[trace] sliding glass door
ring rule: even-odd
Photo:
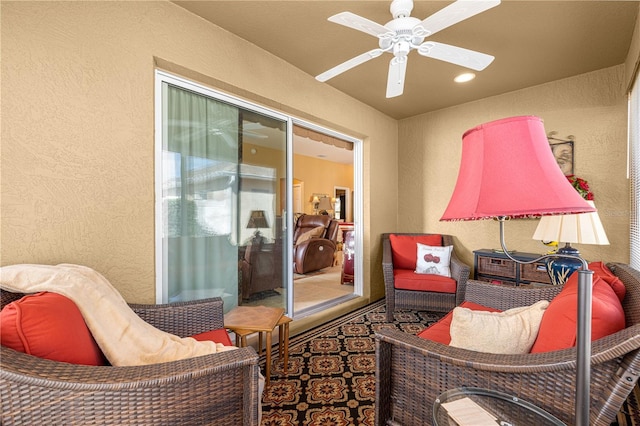
[[[158,240],[158,303],[200,299],[210,297],[222,297],[226,311],[267,292],[272,295],[271,304],[286,307],[287,293],[287,276],[285,267],[288,257],[283,215],[287,211],[280,209],[280,199],[287,200],[286,185],[280,186],[280,180],[287,178],[287,119],[272,112],[231,103],[223,96],[169,75],[158,73],[159,115],[156,120],[161,142],[156,157]]]
[[[283,307],[289,315],[307,315],[362,294],[361,267],[361,184],[359,180],[361,158],[360,141],[212,90],[176,76],[156,71],[156,238],[157,304],[214,297],[223,297],[225,312],[239,305],[261,305]],[[293,235],[297,217],[304,215],[325,214],[340,223],[326,228],[334,247],[330,261],[302,274],[293,274]],[[350,244],[342,240],[346,234],[350,236]],[[319,202],[314,209],[315,196]]]

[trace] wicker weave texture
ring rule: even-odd
[[[517,396],[542,408],[569,425],[575,424],[575,384],[576,348],[545,353],[516,355],[501,355],[482,353],[447,346],[395,330],[381,329],[376,335],[376,425],[385,425],[391,422],[395,425],[432,424],[432,405],[436,397],[447,390],[464,386],[480,387],[500,391]],[[609,264],[611,268],[627,287],[627,295],[623,303],[627,318],[627,329],[593,342],[591,355],[590,424],[608,426],[615,418],[617,413],[637,381],[640,367],[640,273],[624,264]],[[467,299],[502,309],[530,304],[536,299],[552,299],[554,289],[520,289],[504,286],[497,286],[470,280],[467,287]]]
[[[1,423],[7,425],[43,424],[92,425],[258,425],[258,356],[252,348],[246,348],[166,363],[135,367],[89,366],[74,365],[42,359],[0,347],[0,385]],[[160,329],[184,336],[222,327],[222,299],[214,299],[165,305],[132,305],[135,311],[144,319]],[[2,306],[21,296],[2,291]]]
[[[455,251],[452,251],[450,262],[451,276],[457,282],[456,293],[452,294],[423,291],[397,290],[394,284],[394,273],[392,249],[389,237],[391,234],[387,233],[382,235],[383,257],[382,264],[385,287],[387,320],[392,323],[394,310],[426,310],[440,312],[447,312],[464,301],[466,285],[470,272],[470,267],[465,264],[456,256]],[[443,246],[453,246],[453,236],[442,234]],[[393,233],[395,235],[421,236],[434,234],[414,233]]]

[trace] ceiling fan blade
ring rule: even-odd
[[[315,77],[319,82],[324,82],[346,71],[367,61],[377,57],[381,55],[384,51],[381,49],[377,48],[359,55],[336,66],[322,73]]]
[[[401,57],[395,57],[391,59],[389,67],[386,97],[390,98],[402,95],[404,88],[404,84],[407,65],[407,59],[406,55]]]
[[[347,27],[355,29],[377,37],[380,37],[386,34],[390,34],[393,35],[393,31],[380,24],[350,12],[342,12],[328,18],[329,21],[343,25]]]
[[[413,31],[414,35],[420,35],[426,37],[457,23],[496,6],[500,4],[501,0],[458,0],[425,19],[414,26]]]
[[[494,56],[442,43],[428,41],[421,44],[417,50],[420,55],[448,62],[478,71],[482,71],[494,60]]]

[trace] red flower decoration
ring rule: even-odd
[[[574,175],[567,175],[566,177],[571,184],[585,200],[593,200],[594,198],[593,193],[591,192],[587,181]]]

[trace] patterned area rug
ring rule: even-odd
[[[264,390],[262,426],[327,426],[374,425],[375,373],[375,347],[374,334],[378,329],[393,327],[408,333],[416,334],[429,325],[441,318],[443,314],[431,312],[396,312],[394,324],[386,323],[384,301],[380,301],[293,338],[290,342],[289,368],[286,375],[283,371],[283,364],[277,357],[276,349],[272,369],[271,385]],[[640,414],[638,407],[640,389],[637,384],[634,390],[626,401],[612,426],[640,426]],[[264,355],[260,361],[264,368]]]
[[[317,426],[374,425],[375,373],[375,349],[374,332],[382,328],[394,327],[406,332],[415,334],[440,318],[443,314],[430,312],[412,312],[396,313],[396,321],[392,324],[387,324],[383,300],[291,339],[289,347],[289,364],[287,375],[283,371],[283,363],[275,357],[270,385],[264,390],[262,426],[296,426],[300,425]]]

